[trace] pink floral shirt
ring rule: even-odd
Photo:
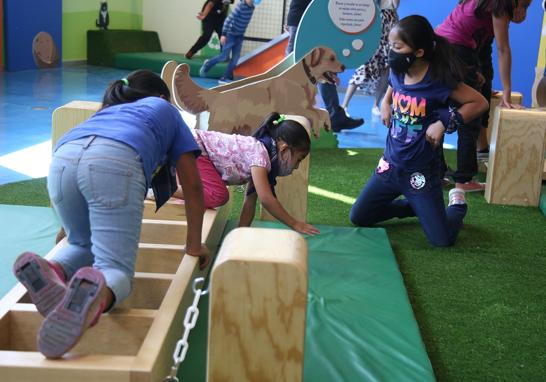
[[[255,166],[267,168],[268,173],[271,169],[271,164],[267,150],[263,144],[253,137],[233,134],[227,134],[211,131],[193,130],[196,141],[202,151],[202,155],[208,156],[226,184],[231,185],[238,185],[248,183],[251,179],[251,167]]]

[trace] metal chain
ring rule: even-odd
[[[185,358],[190,344],[187,341],[191,330],[195,327],[199,313],[198,305],[200,297],[207,294],[209,290],[201,290],[202,284],[198,287],[200,283],[204,283],[205,279],[202,277],[198,278],[194,279],[192,289],[194,293],[194,297],[192,305],[186,310],[184,321],[184,331],[183,335],[177,343],[173,355],[174,362],[169,375],[164,380],[164,382],[179,382],[177,375],[179,367]]]

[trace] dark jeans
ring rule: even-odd
[[[317,87],[320,94],[324,102],[325,108],[328,112],[330,116],[332,127],[338,126],[343,124],[347,119],[344,109],[340,106],[339,101],[339,96],[337,90],[337,86],[333,84],[325,83],[317,83]]]
[[[479,59],[480,70],[485,79],[485,81],[481,88],[481,94],[485,97],[488,102],[490,102],[492,93],[492,81],[494,76],[494,72],[492,58],[492,42],[486,42],[482,48],[479,51],[478,57]],[[482,127],[488,128],[489,116],[489,109],[484,113],[482,119]]]
[[[462,226],[467,210],[467,204],[445,207],[440,179],[435,170],[422,170],[418,172],[425,177],[425,185],[419,189],[412,187],[410,180],[417,172],[399,169],[390,164],[390,168],[382,173],[375,172],[366,184],[352,208],[349,216],[352,223],[358,226],[368,227],[380,222],[394,218],[403,218],[417,216],[428,240],[432,245],[440,247],[453,245]],[[396,200],[401,194],[406,198]]]
[[[481,116],[480,117],[468,122],[458,128],[457,157],[457,169],[453,174],[454,181],[458,183],[464,183],[469,181],[478,173],[476,146],[482,123]],[[453,47],[457,55],[465,66],[465,83],[480,92],[481,88],[478,84],[477,72],[480,71],[478,56],[477,52],[469,48],[454,44]]]
[[[203,20],[202,25],[202,33],[196,42],[189,51],[193,54],[197,53],[200,50],[207,45],[213,33],[215,31],[220,39],[224,20],[222,17],[221,19],[207,20],[208,19]]]

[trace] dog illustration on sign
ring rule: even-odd
[[[318,137],[321,126],[329,131],[331,125],[328,111],[315,107],[316,85],[318,81],[336,83],[338,74],[345,70],[345,66],[339,61],[333,50],[327,47],[316,47],[295,64],[288,69],[276,76],[250,83],[223,91],[203,88],[193,82],[189,75],[189,68],[186,64],[182,64],[177,67],[173,83],[174,98],[181,108],[193,114],[210,111],[208,130],[249,135],[257,129],[265,116],[273,111],[306,117],[311,123],[314,136]]]

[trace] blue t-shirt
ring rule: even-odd
[[[110,106],[98,112],[89,119],[66,133],[57,143],[55,150],[67,142],[93,135],[112,139],[126,144],[136,150],[141,158],[148,187],[150,186],[152,175],[157,168],[167,162],[174,167],[180,156],[189,152],[194,152],[197,157],[200,153],[200,149],[189,129],[176,108],[164,99],[157,97],[148,97],[133,102]]]
[[[390,70],[389,83],[393,90],[392,97],[392,116],[384,154],[385,159],[397,167],[408,170],[417,170],[431,167],[439,157],[441,147],[434,149],[432,145],[426,141],[426,130],[430,124],[438,119],[434,112],[440,108],[446,108],[448,104],[448,99],[453,89],[441,83],[432,81],[428,72],[420,83],[409,85],[404,84],[404,74],[398,74]]]

